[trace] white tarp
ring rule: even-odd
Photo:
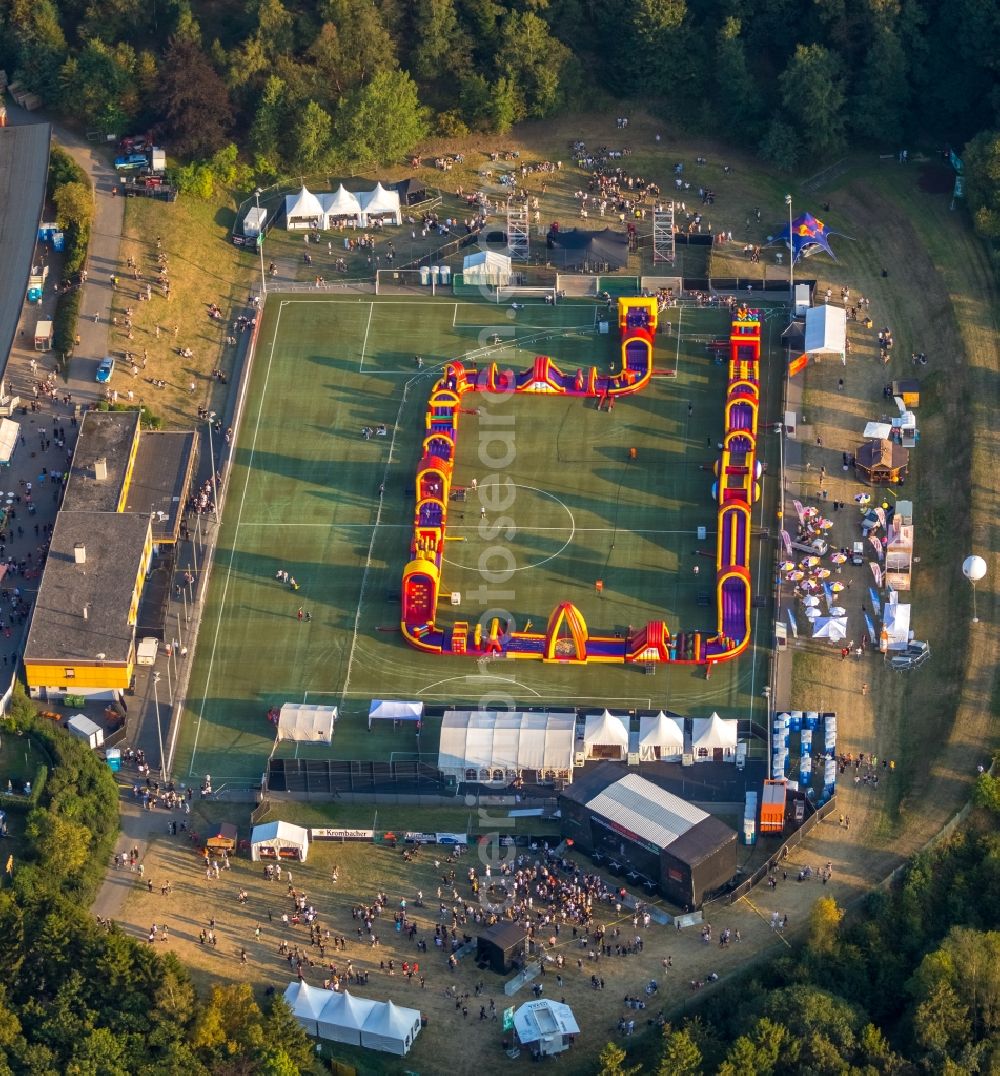
[[[571,713],[555,713],[472,711],[447,711],[443,718],[440,737],[438,767],[443,773],[459,780],[494,781],[511,779],[526,770],[539,771],[549,774],[557,771],[568,776],[572,773],[575,732],[575,715]]]
[[[284,999],[291,1009],[293,1016],[306,1033],[314,1037],[318,1035],[318,1017],[329,1000],[329,991],[311,986],[303,981],[293,981],[285,990]]]
[[[361,1046],[403,1056],[409,1051],[421,1027],[420,1010],[398,1006],[390,1000],[384,1003],[377,1003],[372,1009],[361,1030]]]
[[[324,223],[324,213],[323,208],[318,198],[303,186],[298,194],[285,196],[286,228],[290,230],[305,230],[311,228],[314,224],[318,224],[322,227]]]
[[[805,342],[805,352],[811,354],[834,354],[844,357],[846,346],[846,310],[842,307],[827,305],[820,305],[808,309],[806,313]]]
[[[726,758],[734,757],[736,751],[738,723],[736,719],[724,720],[714,711],[708,719],[694,719],[692,725],[692,750],[697,758],[701,751],[711,752],[722,749]]]
[[[512,275],[512,260],[510,256],[487,250],[474,253],[466,256],[463,261],[463,284],[508,286]]]
[[[659,759],[679,758],[683,754],[684,740],[683,719],[669,717],[661,711],[656,715],[645,715],[640,718],[639,744],[640,750],[640,759],[644,761]]]
[[[368,719],[369,730],[374,720],[413,721],[422,721],[424,714],[424,703],[416,701],[375,699],[371,702]]]
[[[266,850],[278,856],[282,850],[297,850],[299,860],[306,861],[309,845],[309,835],[308,830],[293,824],[281,821],[275,821],[254,826],[251,835],[251,859],[256,862],[262,858],[261,851]]]
[[[20,423],[4,417],[0,422],[0,464],[10,464],[17,443],[20,431]]]
[[[909,642],[910,628],[910,614],[911,606],[907,604],[890,603],[884,607],[883,616],[883,640],[888,651],[896,651],[905,650]]]
[[[568,1005],[547,998],[522,1004],[514,1013],[514,1027],[521,1045],[534,1047],[543,1055],[559,1053],[568,1047],[567,1037],[579,1034],[580,1030],[572,1010]]]
[[[330,745],[332,741],[334,726],[338,714],[337,707],[305,704],[287,703],[280,708],[277,730],[277,741],[287,740]]]
[[[397,225],[401,224],[401,213],[400,200],[398,191],[386,189],[378,182],[373,191],[359,193],[358,198],[363,221],[366,225],[373,219],[391,216],[393,222]]]
[[[890,423],[871,421],[866,424],[862,435],[865,440],[889,440],[892,431],[892,427]]]
[[[600,748],[619,748],[620,757],[625,757],[629,744],[629,731],[622,718],[613,715],[606,709],[602,714],[588,714],[585,722],[584,749],[587,757],[592,757],[594,750]],[[608,753],[602,750],[601,757],[608,757]]]

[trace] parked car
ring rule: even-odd
[[[99,363],[96,374],[96,382],[103,384],[110,382],[115,366],[115,361],[113,357],[105,357]]]
[[[115,159],[115,169],[118,171],[135,171],[149,166],[149,161],[148,156],[143,153],[132,153],[125,156],[122,156]]]

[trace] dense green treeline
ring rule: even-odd
[[[963,147],[978,134],[992,149],[991,168],[970,182],[971,204],[981,234],[1000,239],[1000,178],[995,164],[1000,125],[1000,1],[992,0],[838,0],[761,0],[750,9],[734,0],[349,0],[160,0],[0,0],[0,66],[89,130],[110,134],[152,128],[181,159],[206,159],[233,141],[261,180],[398,159],[429,134],[461,136],[471,130],[503,133],[519,120],[549,116],[567,108],[598,107],[602,96],[641,102],[667,121],[740,143],[782,169],[808,169],[852,148]]]
[[[991,1073],[1000,1067],[1000,831],[997,826],[995,785],[982,784],[975,798],[987,808],[944,844],[911,860],[897,885],[871,894],[857,913],[846,918],[831,898],[820,898],[812,912],[807,943],[720,991],[702,1006],[697,1017],[665,1030],[664,1036],[630,1058],[612,1043],[602,1055],[601,1076],[641,1071],[676,1076],[790,1073],[816,1074]]]
[[[17,854],[0,890],[0,1076],[17,1073],[131,1076],[138,1073],[243,1074],[265,1073],[286,1076],[314,1071],[310,1043],[281,1000],[266,1014],[259,1008],[248,986],[237,985],[214,991],[210,998],[197,998],[187,972],[171,953],[161,957],[153,945],[142,945],[115,929],[100,926],[88,911],[115,844],[118,827],[118,791],[112,772],[86,744],[34,714],[32,705],[20,694],[0,727],[4,736],[29,736],[49,759],[50,768],[41,794],[19,803],[6,796],[4,809],[26,811],[24,849]]]

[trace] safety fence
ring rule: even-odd
[[[733,889],[718,897],[705,902],[702,908],[703,914],[707,914],[710,909],[719,909],[732,904],[748,894],[756,885],[765,880],[772,869],[788,856],[791,849],[798,847],[813,828],[836,808],[836,795],[811,814],[771,857],[767,859],[752,875]]]

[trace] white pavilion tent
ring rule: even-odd
[[[294,1018],[309,1036],[318,1036],[318,1018],[329,1000],[329,991],[309,985],[304,981],[294,981],[289,984],[284,993],[284,998],[291,1009]]]
[[[309,230],[315,225],[323,226],[325,222],[324,210],[320,200],[303,186],[297,194],[286,196],[285,203],[286,230]]]
[[[629,731],[622,718],[613,715],[606,709],[602,714],[591,714],[586,716],[584,739],[584,754],[587,759],[625,759],[628,753],[629,741]]]
[[[829,354],[844,358],[846,354],[846,309],[826,304],[809,308],[806,312],[805,333],[805,353],[812,355]]]
[[[696,761],[734,761],[737,747],[738,723],[735,719],[725,720],[720,717],[717,712],[713,712],[708,719],[694,719],[692,726],[692,750]]]
[[[416,701],[373,699],[370,705],[368,720],[368,726],[370,731],[374,720],[391,720],[395,723],[400,721],[419,722],[423,720],[424,714],[424,703]]]
[[[376,220],[380,220],[398,225],[402,223],[400,200],[398,191],[386,189],[378,182],[373,191],[360,193],[358,197],[362,222],[366,227]]]
[[[882,648],[891,651],[899,651],[906,650],[910,639],[910,620],[911,606],[890,600],[883,608],[882,643]]]
[[[539,778],[572,778],[576,715],[569,713],[501,712],[487,711],[447,711],[443,718],[440,736],[438,766],[442,773],[457,780],[493,783],[510,781],[527,771],[537,771]]]
[[[20,434],[20,424],[13,420],[3,417],[0,421],[0,465],[7,465],[11,462]]]
[[[250,840],[252,861],[256,862],[262,859],[296,859],[303,862],[307,859],[309,846],[309,834],[308,830],[293,824],[281,821],[274,821],[255,826],[252,831]]]
[[[332,193],[325,193],[319,196],[324,213],[325,225],[328,228],[347,223],[361,224],[362,220],[361,204],[357,195],[346,190],[342,183],[337,191]]]
[[[640,720],[639,744],[641,761],[679,759],[683,755],[684,745],[684,731],[682,718],[669,717],[661,710],[657,715],[643,715]]]
[[[559,1053],[568,1048],[570,1037],[579,1034],[580,1028],[569,1005],[549,999],[541,999],[523,1004],[514,1012],[514,1029],[521,1044],[534,1049],[543,1056]]]
[[[403,1056],[407,1054],[421,1028],[421,1017],[418,1009],[397,1006],[390,1000],[373,1007],[361,1030],[361,1046]]]
[[[337,707],[294,703],[285,703],[280,708],[277,730],[277,741],[285,740],[330,745],[332,741],[334,726],[338,713]]]
[[[493,251],[486,250],[467,255],[463,261],[463,283],[473,285],[488,285],[504,287],[509,284],[512,276],[512,260],[510,256]]]

